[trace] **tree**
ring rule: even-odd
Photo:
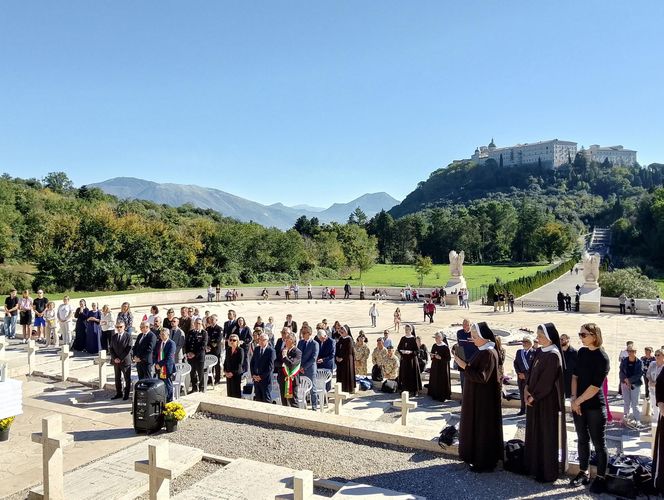
[[[361,226],[365,226],[367,222],[367,217],[364,211],[358,206],[349,216],[348,220],[348,224],[355,224]]]
[[[602,289],[602,296],[617,297],[624,292],[627,297],[652,299],[659,293],[657,283],[641,273],[640,269],[636,268],[617,269],[612,272],[600,272],[599,283]]]
[[[553,261],[554,256],[561,256],[570,249],[573,241],[566,227],[558,222],[549,222],[536,230],[534,239],[536,245],[549,262]]]
[[[423,285],[424,278],[432,272],[433,268],[433,263],[431,257],[427,256],[421,256],[421,255],[416,258],[416,263],[414,264],[414,268],[418,276],[419,280],[419,287],[422,287]]]
[[[349,224],[339,227],[338,239],[341,246],[346,257],[347,266],[357,268],[360,272],[360,279],[363,272],[367,270],[373,266],[377,258],[378,254],[376,247],[377,242],[375,237],[369,236],[364,228],[354,224]]]
[[[73,188],[73,184],[65,172],[50,172],[44,177],[43,181],[45,187],[57,193],[63,194],[70,192]]]

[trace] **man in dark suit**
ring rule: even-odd
[[[282,370],[283,362],[283,358],[282,354],[285,346],[285,340],[286,336],[292,333],[288,327],[283,327],[280,333],[281,337],[277,340],[274,347],[275,351],[274,374],[280,374]]]
[[[214,368],[214,378],[215,384],[219,384],[221,379],[221,369],[223,364],[222,353],[222,348],[224,348],[225,350],[222,327],[218,324],[218,318],[216,314],[210,315],[210,323],[206,329],[208,336],[208,345],[205,351],[217,357],[217,363]]]
[[[301,351],[295,347],[297,338],[293,332],[286,334],[284,341],[284,347],[282,351],[282,361],[283,365],[278,377],[280,391],[282,398],[282,405],[287,406],[298,407],[299,405],[297,394],[302,355]]]
[[[133,360],[136,364],[137,371],[139,380],[153,377],[153,353],[158,338],[150,330],[150,324],[146,321],[142,321],[139,327],[140,331],[133,348]]]
[[[223,329],[223,338],[225,345],[223,346],[224,350],[227,344],[228,339],[232,333],[238,334],[238,330],[235,310],[229,309],[227,314],[228,320],[224,322]]]
[[[109,338],[109,353],[114,369],[116,393],[111,399],[115,400],[121,398],[128,401],[131,385],[131,368],[132,360],[130,355],[132,347],[131,335],[125,331],[125,324],[121,322],[116,324],[115,333]],[[124,378],[125,384],[124,393],[122,389],[122,378]]]
[[[181,363],[183,359],[183,349],[185,345],[185,334],[183,330],[179,328],[179,318],[173,317],[170,322],[170,339],[176,344],[175,363]]]
[[[530,338],[524,337],[522,341],[522,349],[517,350],[514,362],[514,368],[517,376],[521,402],[521,408],[517,415],[524,415],[526,410],[525,405],[525,388],[529,372],[531,367],[535,352],[532,348],[532,342]]]
[[[155,352],[156,358],[155,368],[157,378],[163,381],[166,387],[167,395],[167,402],[173,401],[173,377],[176,372],[175,359],[176,345],[169,337],[169,330],[165,328],[161,328],[160,333],[160,339],[156,346]]]
[[[317,365],[317,359],[319,352],[319,344],[311,338],[312,334],[311,328],[307,325],[302,327],[301,332],[302,339],[298,343],[297,348],[302,352],[301,363],[301,367],[304,375],[310,379],[313,385],[311,395],[312,409],[316,411],[317,407],[318,397],[314,390],[316,381]]]
[[[275,351],[269,344],[269,337],[266,333],[262,333],[259,337],[258,346],[254,351],[251,361],[251,366],[250,366],[252,378],[254,382],[254,388],[255,400],[261,402],[272,403],[271,391],[272,375],[274,367],[275,357]]]
[[[286,327],[290,328],[291,332],[295,334],[297,334],[297,324],[296,322],[292,320],[292,315],[287,313],[286,320],[284,323],[284,327]]]
[[[183,306],[181,309],[181,317],[179,320],[179,325],[185,335],[191,330],[192,324],[192,319],[189,315],[188,308]]]
[[[192,330],[186,336],[186,340],[185,351],[187,360],[191,367],[191,372],[192,392],[204,392],[205,388],[204,372],[205,360],[205,350],[208,342],[207,335],[207,331],[203,329],[203,324],[202,319],[197,318],[194,323]]]

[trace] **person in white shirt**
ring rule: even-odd
[[[379,314],[377,310],[376,305],[375,303],[372,303],[369,311],[369,315],[372,323],[372,327],[376,328],[377,324],[377,318]]]
[[[64,345],[71,346],[71,320],[73,317],[73,310],[69,303],[69,296],[63,296],[63,303],[58,308],[57,313],[57,317],[60,327],[60,334]]]

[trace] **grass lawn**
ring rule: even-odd
[[[653,280],[657,282],[659,288],[660,296],[664,296],[664,278],[658,278],[658,279]]]

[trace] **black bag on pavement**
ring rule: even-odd
[[[382,392],[389,393],[394,393],[398,392],[398,384],[396,380],[385,380],[382,385]]]
[[[504,470],[518,474],[527,474],[527,471],[525,461],[525,444],[523,440],[517,439],[511,439],[505,445],[505,459],[503,465]]]
[[[383,377],[382,368],[378,365],[376,364],[372,366],[371,377],[373,381],[379,381],[377,382],[383,381]]]
[[[458,434],[458,428],[454,425],[450,425],[446,427],[441,431],[438,441],[438,443],[443,449],[447,446],[451,446]]]

